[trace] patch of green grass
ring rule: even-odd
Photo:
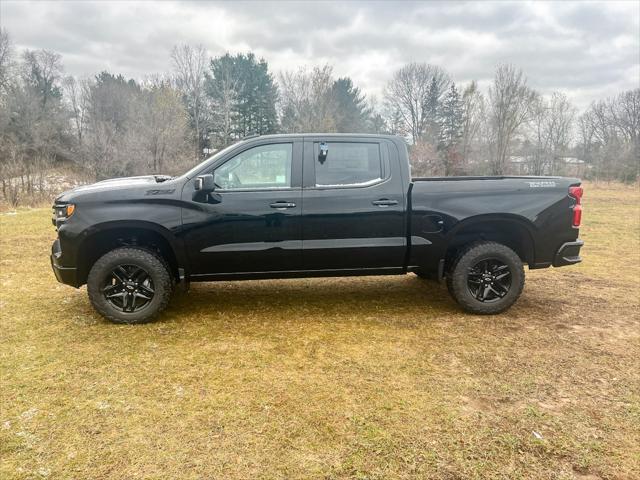
[[[462,314],[442,287],[413,276],[232,282],[193,285],[190,294],[177,296],[159,322],[140,326],[120,326],[107,323],[90,308],[85,292],[56,283],[47,256],[54,236],[49,209],[19,210],[16,215],[0,214],[0,402],[0,478],[80,478],[103,479],[142,478],[381,478],[630,479],[640,477],[640,317],[640,195],[636,187],[586,185],[583,265],[529,272],[523,297],[509,312],[492,318]]]

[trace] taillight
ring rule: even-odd
[[[576,202],[573,208],[573,222],[572,224],[574,228],[580,227],[581,222],[582,212],[581,199],[583,195],[583,188],[580,186],[570,186],[569,189],[569,195],[576,200]]]
[[[572,186],[570,187],[569,188],[569,195],[576,199],[577,200],[577,204],[580,204],[580,201],[583,195],[583,187],[579,186]]]
[[[582,206],[580,205],[576,205],[573,210],[573,227],[575,228],[579,228],[581,223],[582,210]]]

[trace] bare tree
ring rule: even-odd
[[[414,144],[419,142],[430,120],[436,120],[431,118],[433,109],[430,100],[440,100],[445,93],[451,81],[449,76],[441,67],[423,63],[411,63],[396,71],[392,79],[387,85],[385,92],[385,98],[389,111],[396,112],[400,117],[407,132],[411,137]]]
[[[587,159],[594,168],[596,178],[601,175],[607,178],[616,178],[623,181],[632,181],[637,179],[640,160],[640,88],[624,92],[616,97],[592,103],[588,111],[580,117],[579,124],[581,143]]]
[[[393,135],[396,135],[406,137],[410,133],[406,131],[406,127],[403,121],[402,114],[387,103],[383,104],[383,115],[386,120],[388,127],[388,132]]]
[[[336,119],[335,114],[337,107],[336,102],[331,90],[333,85],[332,66],[326,65],[321,68],[317,67],[313,69],[311,77],[311,92],[312,106],[311,117],[314,121],[310,127],[310,131],[337,131]]]
[[[64,78],[62,85],[70,111],[76,137],[79,146],[83,145],[83,137],[86,130],[90,90],[91,82],[87,79],[77,80],[72,76],[68,76]]]
[[[589,118],[589,112],[587,111],[578,117],[577,122],[577,127],[579,146],[581,150],[581,156],[586,159],[590,154],[594,133],[593,129],[592,124]]]
[[[518,130],[530,118],[531,104],[535,98],[535,93],[527,86],[525,78],[521,70],[517,69],[511,65],[500,65],[496,70],[493,86],[489,90],[490,112],[490,118],[492,134],[492,147],[491,170],[493,174],[500,175],[506,173],[508,160],[510,155],[511,144]]]
[[[549,150],[549,139],[546,128],[549,107],[548,103],[544,97],[540,95],[536,95],[531,101],[530,110],[530,115],[528,125],[528,136],[531,146],[531,150],[529,155],[529,173],[536,175],[543,175],[545,171],[546,157]]]
[[[0,29],[0,93],[6,92],[9,82],[11,74],[11,70],[13,65],[13,56],[14,52],[12,43],[7,31],[4,29]]]
[[[562,173],[558,164],[558,160],[568,153],[573,131],[576,110],[564,94],[554,91],[548,99],[538,94],[534,96],[530,104],[530,113],[527,132],[527,142],[530,146],[529,161],[529,172],[535,175],[554,174]]]
[[[301,69],[296,72],[292,71],[287,71],[281,72],[279,76],[280,93],[280,112],[282,128],[286,131],[291,132],[303,132],[312,123],[311,114],[311,110],[313,102],[311,84],[311,77],[305,70]]]
[[[547,138],[548,150],[548,160],[550,173],[559,173],[557,163],[558,159],[567,153],[569,145],[572,140],[573,128],[576,112],[575,108],[564,94],[558,92],[554,92],[548,102],[548,111],[545,128],[545,134]]]
[[[194,47],[184,44],[173,48],[171,56],[174,68],[176,85],[185,97],[188,112],[194,129],[195,143],[195,151],[196,161],[202,157],[202,148],[208,113],[206,106],[205,77],[207,66],[207,54],[205,49],[201,44]]]
[[[443,175],[444,173],[441,158],[435,146],[426,142],[420,142],[420,143],[409,146],[409,157],[411,168],[411,172],[412,176],[426,176]]]
[[[26,49],[23,53],[22,73],[25,83],[30,87],[37,91],[41,97],[42,107],[46,108],[48,101],[53,97],[61,97],[61,93],[57,84],[62,75],[63,70],[62,63],[62,58],[60,54],[49,50],[44,49],[34,51]]]
[[[637,153],[638,144],[640,140],[640,88],[628,91],[619,95],[612,104],[611,110],[612,112],[612,119],[616,126],[620,131],[624,139],[633,145]]]
[[[332,93],[333,80],[331,67],[326,65],[322,67],[316,67],[312,69],[302,68],[295,72],[290,71],[282,72],[279,79],[280,85],[280,106],[283,129],[290,132],[321,131],[331,132],[336,131],[337,126],[336,107],[336,100]]]
[[[462,158],[462,161],[465,165],[469,163],[472,146],[475,141],[479,138],[482,132],[482,128],[486,120],[485,102],[484,97],[479,89],[476,81],[472,81],[465,89],[462,96],[463,112]]]
[[[97,179],[130,175],[142,171],[138,167],[138,163],[144,160],[143,149],[133,140],[135,136],[134,129],[140,126],[139,116],[140,87],[135,81],[125,79],[122,75],[115,76],[107,72],[101,72],[91,83],[89,88],[85,139],[83,149],[85,159],[90,169],[95,175]]]
[[[167,82],[160,82],[149,87],[143,93],[141,132],[138,137],[143,141],[149,160],[147,170],[156,173],[164,173],[169,159],[175,161],[181,157],[182,149],[187,132],[187,124],[188,114],[179,96],[179,92],[175,91]]]
[[[212,99],[212,106],[214,113],[212,120],[213,129],[217,138],[216,145],[222,147],[226,146],[233,142],[234,138],[234,109],[237,102],[238,91],[241,80],[237,74],[234,63],[229,55],[227,55],[211,62],[211,74],[207,73],[206,77],[207,81],[208,96]]]
[[[11,114],[10,101],[10,84],[14,80],[11,78],[12,69],[13,47],[9,35],[5,29],[0,29],[0,181],[2,185],[2,192],[3,196],[10,204],[15,205],[17,202],[17,192],[9,181],[17,170],[16,165],[22,162],[16,162],[15,158],[18,150],[18,146],[10,134],[9,130],[9,126]]]
[[[58,83],[63,70],[60,55],[46,50],[28,51],[23,52],[20,67],[20,75],[10,82],[2,103],[11,120],[3,126],[3,143],[7,145],[11,161],[16,167],[22,193],[31,196],[43,193],[45,171],[52,165],[53,161],[67,150],[67,136],[68,124],[65,110],[61,100],[62,94]]]

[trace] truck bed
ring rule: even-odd
[[[411,182],[432,181],[453,181],[476,180],[492,180],[515,179],[534,179],[543,180],[541,179],[550,180],[564,178],[557,176],[509,176],[502,175],[500,176],[455,176],[417,177],[412,177]]]
[[[446,252],[456,240],[466,242],[479,238],[490,239],[509,245],[521,254],[524,262],[528,263],[530,268],[539,268],[551,265],[558,250],[564,243],[577,241],[578,230],[572,227],[571,210],[575,202],[568,194],[570,186],[581,184],[578,178],[527,176],[459,176],[455,177],[413,177],[410,189],[410,238],[422,240],[418,243],[412,242],[409,265],[425,265],[432,270],[437,268],[434,263],[446,257]]]

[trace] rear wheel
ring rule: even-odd
[[[95,309],[108,320],[117,323],[135,324],[148,322],[158,315],[168,304],[172,291],[173,284],[168,266],[162,258],[150,251],[139,248],[124,247],[110,251],[99,259],[93,266],[88,276],[87,285],[90,300]]]
[[[502,312],[509,308],[519,297],[524,285],[524,271],[522,262],[516,253],[507,246],[494,242],[482,242],[471,245],[457,256],[447,277],[447,286],[450,293],[463,309],[471,313],[486,314],[494,314]]]

